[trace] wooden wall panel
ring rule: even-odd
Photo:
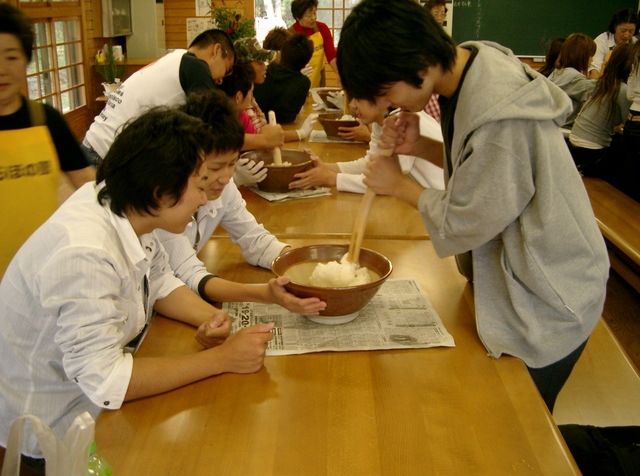
[[[188,1],[180,0],[164,0],[166,46],[168,49],[177,48],[186,48],[187,37],[186,32],[186,20],[191,17],[195,17],[195,0]],[[240,0],[234,1],[228,0],[224,1],[220,0],[214,0],[213,3],[215,7],[229,6],[235,8],[244,8],[245,18],[252,18],[254,9],[254,0]]]

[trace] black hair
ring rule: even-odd
[[[298,20],[304,16],[304,14],[308,9],[313,7],[316,8],[318,7],[318,0],[293,0],[290,7],[292,15],[294,19]]]
[[[607,119],[612,118],[615,112],[622,83],[626,83],[633,67],[635,51],[634,45],[627,43],[623,43],[614,48],[601,76],[597,81],[594,91],[592,95],[585,105],[590,104],[599,104],[607,108],[608,112]]]
[[[204,156],[212,151],[213,138],[211,127],[200,120],[175,109],[158,106],[126,124],[116,138],[98,169],[96,176],[96,183],[105,181],[105,185],[98,194],[98,201],[103,205],[107,200],[112,213],[122,217],[130,211],[152,215],[159,207],[160,199],[164,196],[170,196],[177,203],[183,195],[190,177],[197,172],[204,160]]]
[[[6,3],[0,3],[0,33],[4,33],[13,35],[17,37],[28,60],[30,62],[32,58],[33,52],[34,37],[33,26],[31,19],[18,9]]]
[[[179,107],[180,110],[191,116],[199,118],[211,126],[213,135],[212,139],[213,143],[212,150],[217,153],[235,152],[240,151],[244,142],[245,131],[236,111],[229,98],[224,92],[216,89],[190,93],[185,104]]]
[[[234,98],[237,92],[241,92],[245,96],[248,94],[255,80],[255,70],[249,61],[243,61],[245,60],[236,62],[233,66],[233,72],[231,75],[224,77],[219,87],[229,98]]]
[[[343,88],[350,97],[372,101],[384,94],[384,90],[401,80],[419,88],[423,81],[419,73],[429,66],[440,66],[445,71],[450,71],[456,59],[456,45],[454,41],[427,11],[415,0],[364,0],[355,7],[347,18],[343,26],[337,51],[337,65]]]
[[[424,4],[424,8],[428,11],[430,12],[432,8],[436,7],[437,6],[444,6],[445,8],[445,13],[448,12],[448,8],[446,6],[446,0],[427,0]]]
[[[560,52],[556,61],[556,68],[560,69],[569,67],[573,68],[586,75],[589,67],[590,61],[596,51],[597,47],[592,38],[587,35],[580,33],[574,33],[569,35],[561,47]]]
[[[310,60],[313,54],[314,48],[313,42],[304,33],[295,33],[288,38],[283,44],[281,52],[281,64],[300,71]]]
[[[546,51],[545,61],[544,65],[537,70],[547,78],[555,69],[556,63],[562,47],[567,38],[562,37],[558,37],[549,42]]]
[[[228,56],[235,57],[235,52],[233,42],[229,36],[225,31],[218,29],[210,29],[202,32],[196,36],[189,46],[189,48],[195,47],[200,49],[205,48],[213,44],[220,44],[223,49],[223,59]]]
[[[284,43],[291,35],[290,31],[282,27],[274,27],[266,36],[263,43],[262,47],[269,50],[280,51]]]
[[[633,9],[627,8],[628,9],[623,9],[615,13],[610,20],[608,26],[608,32],[614,34],[617,26],[624,23],[630,23],[635,25],[634,37],[638,32],[638,15]]]

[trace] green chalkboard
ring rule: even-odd
[[[565,37],[572,33],[584,33],[594,38],[606,30],[612,15],[623,8],[638,8],[638,1],[625,0],[459,0],[453,0],[452,36],[459,43],[469,40],[490,40],[495,41],[511,49],[516,55],[527,56],[545,56],[545,42],[557,37]]]

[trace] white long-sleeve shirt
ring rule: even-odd
[[[102,207],[96,199],[97,189],[94,183],[88,183],[71,196],[22,246],[8,267],[0,286],[0,382],[0,445],[5,446],[12,421],[26,412],[39,416],[62,439],[76,416],[87,410],[95,420],[101,408],[116,409],[121,406],[129,384],[133,365],[131,355],[123,351],[124,346],[142,331],[155,301],[166,296],[183,283],[172,275],[167,258],[154,233],[137,237],[128,219],[113,215],[108,206]],[[28,439],[22,450],[25,455],[41,458],[42,454],[34,436],[28,427]]]
[[[382,128],[377,123],[373,123],[370,146],[364,157],[351,161],[337,163],[341,173],[337,173],[336,186],[339,191],[358,193],[364,193],[367,187],[363,182],[365,169],[372,155],[380,153],[378,142]],[[426,160],[411,156],[399,155],[399,161],[403,174],[410,174],[421,186],[444,190],[444,182],[443,169]],[[420,131],[422,135],[443,142],[441,128],[437,121],[426,113],[422,111],[418,113],[420,117]]]
[[[596,52],[593,57],[588,70],[590,71],[595,70],[601,72],[604,61],[608,53],[616,46],[615,35],[609,32],[603,32],[594,39],[596,46]],[[635,43],[637,41],[635,37],[632,36],[631,43]]]
[[[269,268],[272,262],[282,251],[288,245],[281,242],[263,227],[246,208],[246,204],[235,184],[231,182],[225,186],[219,198],[208,202],[200,208],[196,216],[182,234],[175,234],[162,230],[155,231],[169,256],[170,264],[176,275],[197,293],[200,281],[209,274],[204,264],[197,258],[196,253],[202,249],[219,225],[224,227],[234,244],[240,246],[242,255],[250,264]]]

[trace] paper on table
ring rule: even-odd
[[[318,324],[301,315],[292,313],[276,304],[245,303],[224,303],[223,307],[233,319],[232,333],[240,328],[263,322],[275,322],[274,334],[275,338],[268,344],[267,356],[298,354],[326,351],[341,351],[443,347],[455,347],[454,339],[448,332],[426,296],[413,279],[388,279],[374,297],[361,311],[356,319],[348,323],[337,325]]]
[[[325,131],[317,130],[313,130],[308,140],[309,142],[328,143],[344,143],[361,144],[366,142],[360,141],[356,141],[344,139],[339,140],[337,139],[332,139],[328,138]]]
[[[271,202],[277,202],[295,199],[311,198],[321,196],[331,195],[331,189],[326,187],[315,188],[306,190],[295,189],[285,193],[267,192],[260,190],[256,185],[248,188],[261,197]]]

